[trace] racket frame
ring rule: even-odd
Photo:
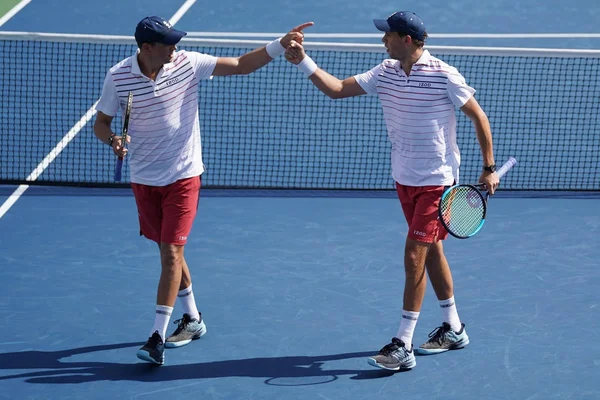
[[[133,92],[129,91],[124,115],[123,124],[121,135],[121,144],[122,148],[125,148],[127,144],[128,130],[129,120],[130,118],[133,99]],[[121,181],[123,161],[123,157],[119,156],[116,163],[114,180],[118,182]]]
[[[483,189],[483,185],[479,184],[458,184],[447,188],[443,193],[440,201],[440,205],[438,209],[439,220],[450,235],[459,239],[465,239],[469,238],[473,236],[480,231],[483,226],[485,222],[487,211],[487,201],[489,197],[489,193],[485,192],[486,194],[484,195],[481,189]],[[452,231],[444,219],[442,207],[441,208],[442,203],[447,196],[449,196],[461,187],[466,187],[472,189],[479,197],[482,203],[483,208],[483,212],[482,217],[480,223],[476,229],[469,235],[460,235]]]
[[[459,184],[449,187],[443,192],[438,209],[439,220],[447,231],[453,236],[460,239],[466,239],[472,237],[481,230],[485,222],[487,211],[487,204],[489,197],[489,192],[485,189],[485,185],[481,183],[475,184]],[[451,230],[445,222],[442,214],[443,214],[441,205],[446,196],[450,195],[457,187],[469,187],[475,190],[475,191],[482,201],[483,207],[483,213],[481,222],[475,231],[468,236],[462,235],[458,235]],[[499,178],[502,178],[511,168],[517,164],[517,160],[513,157],[510,157],[501,167],[497,172]],[[483,193],[485,190],[485,196]]]

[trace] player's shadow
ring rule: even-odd
[[[143,362],[127,364],[104,362],[64,362],[60,360],[79,354],[104,351],[122,348],[140,346],[144,343],[133,342],[108,345],[102,345],[55,351],[26,351],[0,354],[0,369],[13,370],[18,369],[31,371],[12,375],[0,376],[0,381],[11,379],[23,379],[30,383],[55,384],[69,384],[102,381],[129,381],[148,382],[229,377],[243,377],[264,378],[267,384],[301,385],[331,382],[341,375],[352,375],[359,379],[370,379],[384,377],[390,374],[370,373],[360,370],[348,370],[344,369],[322,370],[324,362],[354,358],[362,358],[374,354],[373,352],[360,352],[313,356],[294,356],[253,358],[178,365],[170,365],[156,366]]]

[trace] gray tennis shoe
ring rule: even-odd
[[[388,344],[381,349],[378,354],[372,357],[368,358],[368,363],[371,365],[382,369],[394,371],[405,370],[410,370],[416,366],[416,359],[412,348],[408,350],[404,342],[394,336],[389,344]]]
[[[166,340],[165,347],[170,348],[177,348],[186,345],[192,341],[198,339],[206,333],[206,327],[202,319],[201,313],[199,319],[192,319],[189,314],[185,313],[181,319],[174,321],[174,323],[178,325],[176,329]]]
[[[430,339],[416,350],[417,353],[423,355],[428,355],[440,353],[450,350],[460,349],[463,348],[469,344],[469,338],[466,332],[464,324],[461,324],[461,329],[457,332],[451,329],[450,325],[445,321],[443,324],[432,331],[429,335]]]

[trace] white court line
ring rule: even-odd
[[[482,38],[497,39],[547,39],[568,38],[566,39],[575,38],[600,38],[600,33],[527,33],[529,34],[517,33],[494,34],[492,33],[470,34],[455,34],[441,33],[439,34],[431,34],[430,37],[435,38],[446,38],[455,39],[459,38],[476,39]]]
[[[61,140],[46,156],[29,175],[26,179],[26,181],[35,181],[58,155],[59,155],[70,142],[93,117],[96,113],[95,108],[98,102],[96,101],[94,104],[68,132]],[[0,219],[9,210],[29,187],[29,185],[25,185],[23,184],[18,187],[0,207]]]
[[[187,0],[179,9],[170,19],[169,22],[173,25],[175,25],[191,7],[196,1],[197,0]]]
[[[25,181],[35,181],[70,142],[96,114],[96,110],[97,100],[94,104],[69,131],[61,140],[46,156],[43,160],[29,175]],[[29,187],[29,185],[22,184],[18,187],[0,207],[0,219],[4,216]],[[173,26],[183,16],[197,0],[187,0],[172,17],[169,21]],[[32,0],[23,0],[19,5],[25,2],[13,15]],[[14,11],[18,6],[15,6],[10,12]]]
[[[450,33],[431,33],[428,38],[437,39],[554,39],[561,38],[565,39],[586,38],[600,38],[600,33],[512,33],[502,34],[484,33],[472,34]],[[219,37],[270,38],[281,37],[285,33],[262,33],[250,32],[246,33],[236,32],[188,32],[188,36],[193,37]],[[311,33],[305,32],[306,38],[342,38],[346,39],[353,38],[373,38],[380,39],[383,34],[375,33],[364,34],[358,33]]]
[[[13,206],[20,197],[29,187],[28,185],[20,185],[9,197],[0,207],[0,218]]]
[[[33,0],[22,0],[3,16],[0,19],[0,26],[2,26],[3,25],[13,17],[22,9]]]

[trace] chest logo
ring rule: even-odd
[[[177,83],[178,83],[179,79],[177,78],[173,78],[175,79],[171,79],[166,82],[166,87],[171,86]]]

